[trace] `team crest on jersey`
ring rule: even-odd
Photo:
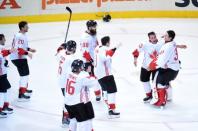
[[[158,55],[157,51],[155,50],[150,54],[150,58],[153,59],[157,57]]]

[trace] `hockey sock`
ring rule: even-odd
[[[92,125],[90,120],[86,120],[88,121],[78,122],[77,125],[77,131],[91,131],[92,129]]]
[[[0,92],[0,110],[1,112],[3,107],[4,101],[4,93]]]
[[[170,86],[169,85],[167,89],[166,87],[167,97],[168,102],[169,101],[172,100],[172,87]]]
[[[26,91],[27,90],[26,87],[20,87],[19,90],[19,94],[24,94]]]
[[[69,116],[68,112],[64,112],[63,110],[63,117],[68,118],[69,118]]]
[[[101,96],[101,91],[100,90],[96,90],[95,92],[94,90],[95,96]]]
[[[143,86],[146,94],[147,96],[151,96],[152,95],[151,92],[151,87],[150,82],[143,82]]]
[[[75,118],[71,118],[73,119],[70,119],[69,127],[69,131],[76,131],[77,127],[77,122]]]
[[[4,95],[4,108],[7,107],[9,107],[10,98],[9,100],[10,93],[10,89],[8,89],[6,93]]]
[[[109,93],[108,96],[108,102],[109,108],[110,110],[114,110],[116,107],[115,103],[115,99],[116,93]]]
[[[157,86],[160,86],[157,88],[158,100],[155,104],[154,102],[154,105],[159,106],[165,105],[166,103],[167,98],[166,100],[166,98],[167,94],[166,96],[166,91],[165,86],[162,86],[161,84]]]
[[[103,91],[103,98],[106,104],[108,104],[108,100],[107,91]]]
[[[20,76],[19,86],[22,87],[27,88],[28,82],[28,75],[26,76]]]
[[[8,102],[4,102],[3,108],[8,108],[9,107],[9,103]]]

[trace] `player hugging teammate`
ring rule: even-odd
[[[177,45],[174,41],[175,36],[175,32],[171,30],[167,31],[164,37],[164,41],[163,43],[159,43],[155,33],[153,32],[148,33],[149,41],[148,43],[144,44],[140,44],[138,48],[132,53],[134,57],[134,65],[137,66],[137,59],[138,57],[140,52],[144,52],[144,58],[141,70],[140,79],[143,84],[146,95],[146,97],[142,100],[145,102],[149,101],[152,104],[158,107],[165,106],[167,100],[171,100],[172,93],[172,89],[170,83],[171,81],[175,79],[179,71],[180,67],[180,62],[178,58],[178,55],[177,48],[186,48],[186,45]],[[152,81],[154,85],[155,86],[151,87],[150,82],[150,76],[152,73]]]

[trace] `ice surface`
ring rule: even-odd
[[[93,102],[96,117],[93,121],[95,131],[188,131],[198,131],[198,88],[197,84],[198,76],[198,63],[197,58],[198,52],[198,19],[118,19],[114,19],[110,22],[108,24],[98,20],[98,39],[108,34],[111,38],[112,47],[120,42],[124,44],[117,51],[113,57],[113,71],[118,88],[117,99],[117,110],[121,112],[121,117],[118,119],[113,119],[109,120],[107,117],[107,108],[103,102],[97,103],[93,96]],[[58,63],[55,56],[56,50],[57,48],[64,40],[67,24],[67,22],[58,22],[56,23],[45,23],[29,24],[30,28],[28,34],[30,47],[37,49],[37,53],[34,55],[32,60],[29,60],[30,69],[29,88],[34,91],[30,102],[22,103],[17,102],[18,86],[19,77],[16,69],[11,62],[9,63],[10,67],[8,70],[8,77],[12,86],[11,91],[11,104],[14,109],[14,113],[5,119],[0,119],[0,131],[64,131],[69,130],[61,127],[61,118],[63,98],[57,82],[57,71]],[[141,82],[139,81],[139,77],[143,54],[142,54],[138,61],[138,67],[134,67],[133,62],[132,51],[137,47],[139,43],[147,41],[147,33],[151,31],[155,31],[159,39],[168,29],[173,29],[176,33],[176,37],[175,41],[179,44],[187,44],[188,48],[185,50],[179,49],[179,57],[182,62],[182,67],[176,80],[172,82],[173,88],[173,101],[167,104],[166,108],[162,110],[155,108],[148,104],[143,104],[142,99],[144,96],[144,91]],[[86,21],[74,22],[72,20],[69,31],[68,38],[75,40],[79,43],[80,38],[86,27]],[[13,36],[18,30],[17,24],[10,24],[8,25],[0,25],[0,33],[4,33],[7,39],[6,43],[8,47],[11,45]]]

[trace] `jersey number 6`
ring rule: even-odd
[[[71,95],[73,95],[75,90],[74,86],[72,85],[75,84],[75,81],[74,81],[67,79],[66,90],[67,93]]]

